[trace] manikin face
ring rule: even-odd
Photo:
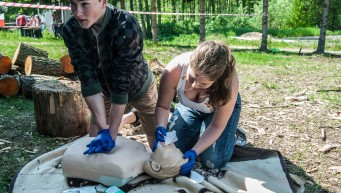
[[[105,13],[107,0],[101,0],[101,2],[98,0],[70,0],[70,4],[71,10],[74,16],[78,21],[81,27],[81,28],[86,29],[90,28],[92,25],[96,24],[101,25],[101,23],[103,19]]]

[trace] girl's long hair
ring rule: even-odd
[[[225,45],[221,42],[217,41],[208,41],[200,44],[195,50],[192,54],[190,58],[190,66],[194,73],[198,75],[202,75],[207,76],[210,80],[214,81],[213,85],[208,89],[207,93],[210,99],[209,104],[213,106],[214,109],[217,109],[220,105],[224,105],[230,100],[231,96],[231,84],[236,72],[235,67],[235,59],[231,53],[231,50]]]

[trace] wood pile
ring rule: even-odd
[[[28,99],[33,99],[35,111],[37,130],[39,134],[46,135],[52,137],[69,137],[80,136],[86,134],[90,125],[90,112],[81,94],[80,83],[74,70],[70,57],[66,55],[57,60],[50,59],[47,52],[24,43],[20,43],[16,50],[12,61],[8,56],[4,56],[0,54],[0,96],[11,97],[21,94]],[[148,65],[156,77],[157,85],[159,85],[159,80],[165,66],[166,65],[155,58]]]
[[[90,125],[90,112],[81,94],[79,82],[72,66],[70,57],[68,55],[64,56],[58,60],[48,58],[48,52],[24,43],[19,43],[12,60],[7,56],[0,54],[0,96],[7,97],[12,97],[20,94],[29,99],[33,99],[37,129],[38,133],[52,137],[68,137],[81,136],[87,133]]]

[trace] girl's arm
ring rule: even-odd
[[[214,143],[220,136],[224,130],[227,124],[228,120],[229,120],[234,109],[234,108],[237,98],[239,86],[239,81],[236,73],[235,76],[232,82],[231,95],[231,97],[229,101],[224,105],[219,107],[214,113],[212,120],[210,124],[206,129],[202,136],[199,139],[192,149],[196,151],[198,155],[204,151]]]

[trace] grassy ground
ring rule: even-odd
[[[240,79],[240,91],[243,103],[243,108],[239,125],[246,130],[249,144],[253,146],[279,150],[285,158],[285,163],[290,172],[305,180],[305,192],[341,192],[341,179],[340,170],[332,169],[336,166],[340,167],[341,111],[341,56],[296,55],[289,52],[269,53],[259,53],[255,51],[236,50],[233,51],[238,64],[238,72]],[[8,98],[0,97],[0,163],[0,192],[6,192],[13,176],[28,162],[38,156],[72,140],[61,138],[51,138],[39,135],[35,129],[34,103],[20,95],[15,97]],[[57,59],[67,53],[66,49],[62,41],[51,38],[47,38],[40,40],[9,36],[0,39],[0,53],[12,57],[19,42],[22,41],[43,49],[48,50],[50,58]],[[156,57],[165,64],[173,57],[183,52],[193,49],[194,43],[175,47],[174,42],[167,44],[161,44],[156,46],[147,41],[144,52],[146,61]],[[333,145],[330,150],[324,152],[320,149],[326,145]],[[320,138],[323,130],[326,134],[326,139]],[[241,46],[237,42],[229,46]]]

